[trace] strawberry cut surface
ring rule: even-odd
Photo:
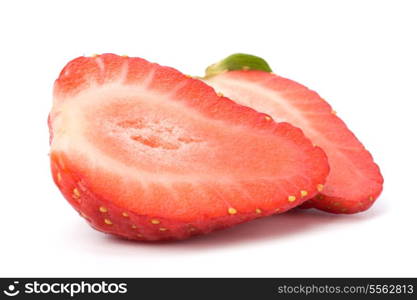
[[[382,191],[383,179],[378,166],[374,162],[371,155],[349,129],[341,119],[336,116],[330,105],[326,102],[315,92],[298,83],[271,73],[257,70],[234,70],[236,71],[223,72],[207,78],[205,81],[221,93],[240,104],[248,106],[267,114],[277,121],[284,121],[302,129],[305,135],[316,145],[322,148],[327,155],[331,169],[325,185],[320,189],[321,193],[312,199],[303,204],[304,208],[313,207],[333,213],[355,213],[369,208]]]
[[[55,82],[53,107],[49,117],[51,140],[51,167],[54,180],[69,203],[96,229],[126,238],[149,241],[175,239],[181,239],[227,227],[256,218],[286,211],[304,202],[308,196],[314,196],[327,177],[329,170],[326,156],[320,148],[313,146],[300,130],[287,123],[276,123],[266,115],[217,95],[213,89],[201,81],[187,77],[174,69],[160,66],[142,59],[103,54],[95,57],[81,57],[69,62]]]

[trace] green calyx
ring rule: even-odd
[[[268,72],[272,72],[272,70],[269,66],[267,62],[263,59],[257,56],[252,55],[248,54],[239,53],[233,54],[218,62],[208,67],[205,72],[205,79],[228,71],[239,70],[258,70]]]

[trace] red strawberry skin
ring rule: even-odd
[[[268,114],[273,118],[286,121],[302,129],[306,136],[315,144],[322,148],[327,155],[331,169],[326,182],[320,194],[303,204],[303,208],[315,208],[334,213],[356,213],[368,209],[382,192],[383,180],[379,167],[373,160],[371,155],[340,118],[336,116],[330,105],[315,92],[296,82],[268,72],[252,70],[248,71],[228,71],[205,80],[218,91],[240,104],[249,106],[261,112]]]
[[[326,155],[320,148],[313,146],[300,130],[286,123],[275,123],[269,117],[217,95],[213,89],[201,81],[187,77],[174,69],[157,65],[142,59],[103,54],[95,57],[80,57],[70,62],[62,71],[54,86],[54,105],[48,120],[51,139],[51,168],[54,181],[70,204],[94,229],[132,240],[150,241],[183,239],[291,209],[318,193],[317,187],[325,181],[329,171]],[[163,124],[172,121],[175,126],[170,127]],[[137,133],[126,138],[126,132]],[[203,148],[198,143],[207,143]]]
[[[92,192],[88,187],[83,184],[83,174],[78,174],[74,171],[76,167],[71,165],[71,161],[64,155],[55,154],[51,158],[51,168],[54,180],[64,196],[77,212],[95,229],[102,232],[116,235],[128,239],[146,241],[173,240],[185,239],[195,235],[205,234],[215,230],[226,228],[245,221],[275,213],[275,211],[264,211],[261,216],[255,212],[243,214],[229,215],[211,218],[210,220],[196,219],[191,222],[180,221],[162,217],[154,217],[144,214],[140,214],[129,209],[120,207]]]

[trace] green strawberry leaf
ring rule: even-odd
[[[266,61],[260,57],[248,54],[238,53],[231,55],[220,61],[208,67],[205,72],[205,79],[228,71],[239,70],[258,70],[268,72],[272,72],[272,70]]]

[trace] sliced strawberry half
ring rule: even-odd
[[[211,85],[216,90],[240,104],[248,106],[269,115],[275,120],[285,121],[302,129],[306,136],[311,139],[313,143],[321,147],[327,154],[331,170],[325,185],[320,187],[321,193],[303,205],[304,208],[313,207],[335,213],[355,213],[369,208],[382,191],[383,179],[378,166],[374,162],[371,155],[340,118],[336,116],[330,105],[315,92],[296,82],[273,74],[267,63],[261,58],[245,54],[235,54],[216,64],[209,67],[206,71],[207,76],[205,82]]]
[[[70,62],[62,71],[55,83],[54,102],[49,121],[51,136],[51,166],[54,180],[70,204],[96,229],[130,239],[147,240],[183,239],[196,234],[201,234],[295,207],[317,193],[317,186],[323,184],[329,171],[326,156],[320,148],[313,146],[300,130],[286,123],[275,123],[269,117],[217,95],[213,89],[201,81],[188,77],[173,69],[148,62],[143,59],[104,54],[94,57],[80,57]]]

